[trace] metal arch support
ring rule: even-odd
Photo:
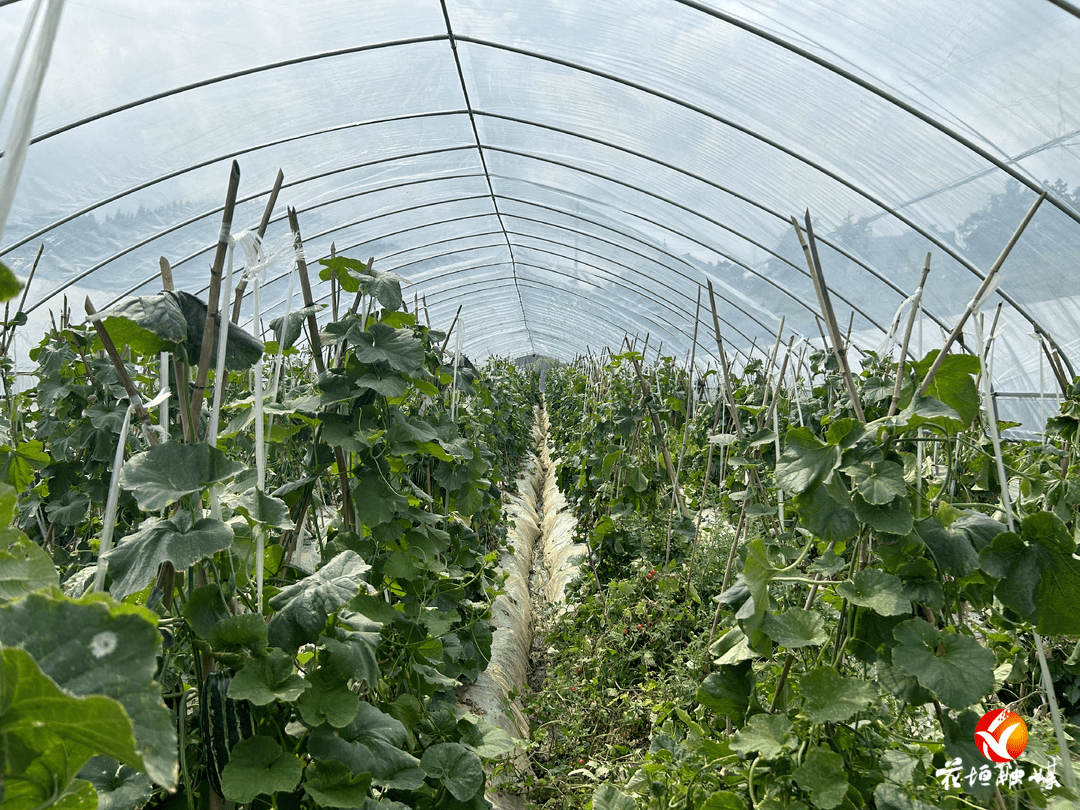
[[[472,37],[458,35],[455,40],[510,52],[560,65],[639,90],[699,113],[744,133],[803,162],[868,199],[926,238],[978,277],[984,277],[979,270],[940,240],[854,184],[785,146],[754,131],[690,103],[631,81],[573,62],[511,46]],[[837,74],[906,111],[970,149],[1028,187],[1045,190],[944,124],[871,83],[810,52],[735,17],[690,0],[676,0],[687,6],[716,17],[786,49]],[[449,40],[449,35],[437,34],[322,52],[224,74],[148,96],[70,123],[38,136],[30,142],[37,143],[88,123],[155,101],[205,86],[284,67],[339,56],[400,46]],[[1000,289],[999,294],[1039,331],[1049,334],[1025,308]],[[1055,207],[1080,224],[1080,215],[1052,194],[1048,196]],[[1073,6],[1058,2],[1059,6],[1072,13]]]
[[[359,53],[415,44],[440,42],[449,39],[445,34],[438,34],[331,50],[252,67],[212,77],[153,94],[66,124],[41,134],[30,141],[31,145],[38,143],[79,127],[146,104],[197,89],[260,73],[300,64]],[[5,155],[0,151],[0,159]]]
[[[1067,0],[1048,0],[1048,1],[1080,20],[1080,8]]]
[[[732,120],[669,94],[612,74],[571,61],[525,49],[473,37],[459,36],[459,41],[512,53],[565,67],[631,88],[697,113],[740,132],[797,160],[844,186],[888,213],[936,246],[981,280],[986,275],[945,242],[852,181],[812,160],[796,150]],[[1051,334],[1020,304],[1000,288],[996,292],[1034,327],[1046,335]],[[1080,224],[1080,215],[1061,203],[1057,198],[1048,196],[1052,203]],[[1012,176],[1014,171],[1005,170]]]
[[[808,271],[800,270],[796,265],[760,243],[720,222],[677,202],[671,200],[664,196],[596,172],[572,166],[553,159],[535,155],[519,150],[514,150],[498,147],[488,146],[489,151],[497,151],[560,166],[571,171],[587,174],[651,197],[688,213],[704,221],[714,225],[744,240],[755,247],[777,258],[797,270],[803,275],[808,275]],[[847,299],[836,295],[868,322],[884,333],[887,331],[865,312]],[[662,226],[682,236],[687,237],[673,229]],[[647,218],[641,217],[644,221],[653,222]]]
[[[1047,189],[943,122],[878,85],[792,42],[741,19],[730,13],[705,5],[697,0],[673,0],[682,5],[718,19],[794,54],[823,68],[871,93],[879,98],[911,115],[1003,171],[1036,193],[1047,193],[1047,197],[1056,208],[1080,225],[1080,214]],[[1048,0],[1074,16],[1080,16],[1076,7],[1065,0]]]
[[[384,238],[440,225],[452,223],[464,222],[470,219],[479,219],[493,216],[490,212],[481,214],[476,214],[431,221],[406,229],[387,233],[378,238]],[[156,274],[141,281],[136,285],[110,300],[102,309],[107,309],[126,297],[133,294],[143,287],[155,281],[160,276]],[[424,204],[407,209],[399,209],[387,214],[379,215],[370,219],[399,214],[406,210],[414,210],[418,208],[445,204],[486,197],[486,195],[478,195],[478,197],[465,197]],[[177,267],[205,253],[208,249],[204,249],[189,255],[172,266]],[[195,290],[194,294],[200,294],[208,289],[209,283]],[[369,220],[363,219],[348,224],[341,227],[352,227]],[[466,235],[472,237],[483,235],[490,235],[497,232],[483,232]],[[438,242],[410,247],[405,250],[419,249]],[[366,243],[360,243],[347,249],[351,249]],[[312,239],[317,237],[308,237],[308,242]]]
[[[310,138],[355,128],[392,122],[466,114],[466,110],[454,110],[390,117],[339,125],[263,143],[255,146],[231,152],[189,165],[122,190],[50,223],[0,251],[2,256],[42,236],[52,230],[99,208],[156,185],[218,163],[223,163],[254,152]],[[326,173],[284,184],[283,188],[330,175]],[[204,215],[222,212],[220,207]],[[370,164],[356,164],[351,168],[359,168]],[[429,150],[413,156],[432,154]],[[465,151],[470,148],[462,146],[460,150]],[[250,197],[242,201],[254,199]]]
[[[657,299],[651,295],[645,294],[639,288],[631,287],[621,281],[620,277],[601,268],[595,268],[619,288],[629,290],[637,296],[643,297],[673,312],[680,312],[684,315],[689,316],[689,312],[677,309],[664,299]],[[439,274],[409,283],[418,286],[436,279],[443,279],[449,276],[470,272],[481,268],[498,266],[504,263],[473,265],[446,273]],[[525,262],[518,262],[524,267],[530,267],[546,273],[551,273],[578,281],[583,281],[571,275],[554,269]],[[621,306],[618,311],[625,317],[633,318],[634,316],[646,318],[658,326],[660,325],[647,313],[636,313]],[[749,343],[752,343],[751,339],[727,319],[721,320],[735,331]],[[469,282],[457,288],[500,281],[500,277],[473,282]],[[673,322],[668,322],[668,329],[673,329],[684,337],[688,335]],[[267,282],[267,286],[286,277],[284,273]],[[522,283],[528,282],[536,284],[544,284],[538,280],[530,279],[520,279]],[[283,303],[284,298],[274,303],[270,309]],[[351,249],[358,246],[342,247],[342,252]],[[567,289],[551,285],[545,285],[555,289]],[[399,271],[405,264],[392,268]],[[706,346],[702,346],[703,350],[711,352]],[[599,286],[587,281],[593,287]],[[634,298],[623,299],[628,302]],[[323,300],[327,296],[322,296],[319,300]],[[569,293],[573,291],[565,290]],[[594,299],[589,299],[595,303]]]
[[[690,317],[689,311],[679,309],[665,299],[657,298],[623,282],[619,276],[596,266],[595,269],[614,285],[622,289],[628,290],[636,296],[643,297],[664,308],[674,313],[680,313],[685,316]],[[444,279],[450,276],[469,272],[486,267],[494,267],[505,263],[501,262],[495,264],[473,265],[448,272],[435,275],[415,281],[410,280],[411,285],[419,286],[437,279]],[[529,267],[546,273],[550,273],[577,281],[583,281],[571,275],[555,269],[521,261],[519,264],[524,267]],[[632,319],[635,315],[647,317],[628,308],[620,307],[620,313]],[[751,339],[726,319],[722,320],[749,343]],[[458,285],[461,287],[501,280],[496,278]],[[673,322],[668,321],[669,328],[674,329],[686,338],[686,334]],[[287,274],[282,274],[267,281],[266,286],[285,278]],[[408,266],[409,264],[395,266],[391,269],[396,271]],[[283,303],[284,298],[274,303],[270,309]],[[628,297],[622,300],[628,303],[632,301],[634,297]],[[539,283],[531,279],[521,279],[522,283],[527,280]],[[587,281],[585,281],[595,287],[600,286]],[[344,251],[351,248],[343,248]]]
[[[523,283],[553,289],[560,293],[567,294],[587,301],[592,305],[593,300],[565,288],[547,284],[538,280],[522,279]],[[678,334],[685,338],[687,334],[673,325],[657,321],[647,317],[643,319],[650,321],[656,329],[673,338]],[[468,293],[460,293],[455,290],[455,294],[439,299],[441,303],[447,303],[455,301],[459,298],[465,297]],[[749,361],[749,357],[745,351],[733,346],[732,348],[735,353],[745,358]],[[609,322],[619,332],[627,335],[631,334],[624,328]],[[703,351],[707,351],[714,361],[720,362],[712,351],[702,347]],[[558,313],[560,311],[550,307],[540,307],[546,311]],[[499,289],[502,287],[492,287],[488,289]],[[550,333],[554,336],[558,336],[558,333]],[[485,282],[476,282],[473,284],[480,284]],[[675,332],[669,331],[674,328]]]
[[[596,265],[585,263],[616,285],[635,292],[639,295],[643,294],[641,288],[630,287],[623,283],[623,278],[617,274]],[[647,293],[644,297],[656,303],[673,312],[678,312],[687,317],[691,317],[691,313],[687,310],[676,307],[674,302],[662,297],[657,298]],[[447,273],[439,273],[425,278],[420,281],[409,281],[413,284],[418,284],[442,278],[475,269],[474,265],[473,267],[454,270]],[[582,281],[576,277],[551,268],[542,267],[522,262],[522,266],[529,266],[547,272],[551,272],[576,281]],[[730,304],[764,329],[771,332],[770,328],[745,312],[739,305],[723,296],[719,296],[726,302]],[[649,278],[647,274],[627,265],[608,259],[613,264],[631,273]],[[440,254],[436,256],[392,266],[393,270],[398,271],[405,267],[421,263],[445,254]],[[683,292],[662,282],[661,286],[689,301],[690,297]],[[752,342],[750,338],[727,319],[721,319],[748,342]],[[412,247],[394,254],[386,254],[380,258],[383,262],[392,257],[418,248]],[[570,258],[554,252],[532,247],[529,248],[565,259]],[[362,245],[369,245],[372,240],[368,240],[355,246],[342,247],[341,252],[353,249]],[[457,237],[433,243],[431,245],[447,243],[453,241],[457,238],[471,238],[478,235],[473,234],[468,237]],[[288,274],[282,273],[267,282],[268,285],[283,278]],[[684,277],[692,284],[700,287],[700,281],[690,277]],[[479,249],[483,247],[494,248],[499,245],[490,245],[488,246],[480,246],[471,249]],[[545,241],[551,241],[529,235],[524,235],[530,238],[536,238]],[[597,255],[587,251],[581,251],[591,255]],[[275,306],[282,302],[278,301]],[[707,350],[707,346],[702,348]]]
[[[481,194],[462,198],[457,198],[454,200],[445,200],[427,203],[417,206],[413,206],[407,209],[401,209],[376,215],[371,217],[367,217],[347,223],[343,224],[332,229],[308,236],[306,241],[310,242],[317,238],[322,238],[341,229],[376,220],[385,217],[392,216],[405,211],[415,210],[422,207],[432,207],[462,200],[475,199],[480,199],[485,196]],[[431,222],[405,229],[384,234],[380,234],[376,239],[381,239],[419,229],[435,225],[458,221],[462,221],[466,219],[493,216],[489,213],[484,214],[470,215],[465,217],[448,219]],[[696,284],[700,283],[697,279],[692,276],[682,273],[675,269],[659,262],[654,259],[645,256],[639,253],[635,255],[641,255],[648,260],[656,263],[679,276],[686,279],[689,283]],[[120,296],[109,303],[108,306],[110,306],[121,298],[127,295],[143,286],[147,283],[151,283],[158,276],[155,274],[135,287],[130,289]],[[440,240],[439,242],[429,243],[427,245],[411,247],[405,250],[412,250],[436,244],[444,243],[451,240]],[[667,284],[661,282],[661,286],[678,294],[682,294],[676,289]],[[754,319],[765,331],[770,331],[768,326],[749,315],[753,321]],[[600,241],[605,241],[597,237],[593,236],[584,232],[578,232],[588,238],[597,239]],[[190,256],[176,263],[175,267],[178,267],[192,258]],[[388,187],[379,187],[379,188],[361,192],[361,194],[383,190]],[[739,306],[725,297],[721,296],[727,302],[739,309]],[[641,274],[637,271],[631,267],[624,265],[620,265],[633,272]],[[388,254],[381,257],[384,260],[398,254]],[[670,255],[674,258],[673,254],[669,254],[658,248],[653,248],[666,255]],[[421,181],[412,181],[411,183],[402,185],[409,185],[414,183],[429,182],[426,180]],[[565,226],[551,224],[550,227],[556,227],[565,229]],[[694,269],[692,265],[686,264],[697,272],[703,272],[695,267]],[[369,244],[373,240],[366,240],[363,244]],[[630,252],[628,248],[616,245],[621,248]],[[519,201],[520,202],[536,205],[527,201]],[[541,237],[534,237],[530,235],[525,235],[531,238],[543,238]],[[480,234],[470,234],[469,236],[474,237]],[[521,218],[516,215],[507,215],[512,217]],[[322,203],[319,205],[325,205],[331,203]],[[343,248],[344,251],[353,248]],[[678,260],[685,263],[685,260]],[[196,292],[201,292],[205,288]],[[615,245],[613,242],[609,244]],[[807,307],[808,311],[812,311]],[[799,299],[792,299],[797,301]],[[459,175],[456,177],[462,177]],[[207,249],[212,249],[212,247]]]
[[[438,149],[407,153],[402,155],[380,158],[376,160],[364,162],[321,173],[287,183],[287,188],[336,174],[383,163],[397,161],[432,154],[437,154],[452,151],[464,151],[469,150],[473,147],[463,146],[461,147],[445,147]],[[83,273],[67,281],[61,288],[54,290],[54,294],[95,272],[111,262],[149,243],[153,240],[187,225],[192,224],[205,216],[211,216],[219,212],[220,207],[206,214],[190,218],[126,248],[122,251],[109,257]],[[765,211],[776,217],[781,218],[779,214],[763,205],[694,174],[681,170],[660,161],[653,160],[653,162],[673,170],[718,189]],[[406,186],[416,183],[428,182],[434,179],[449,179],[478,176],[486,176],[490,183],[490,174],[483,174],[455,175],[450,178],[427,178],[422,180],[399,184],[395,186],[382,186],[320,203],[310,207],[314,208],[334,204],[343,200],[357,197],[377,191]],[[808,275],[806,270],[780,256],[762,244],[751,239],[743,233],[734,230],[716,221],[706,217],[702,217],[713,224],[745,240],[757,248],[767,252],[790,266],[803,275]],[[560,132],[587,140],[641,157],[638,153],[586,136],[582,136],[559,129],[541,124],[525,121],[507,116],[493,116],[534,126]],[[903,294],[902,290],[889,282],[878,273],[828,240],[825,240],[828,245],[891,287],[899,293]],[[539,160],[548,160],[554,164],[562,166],[572,171],[577,171],[593,175],[615,183],[622,182],[601,174],[582,169],[560,162],[533,155],[521,154],[524,156]],[[691,209],[682,206],[670,199],[624,183],[628,187],[640,192],[647,194],[695,215]],[[709,249],[758,276],[768,281],[766,277],[731,257],[710,247]],[[869,322],[881,331],[885,331],[880,324],[869,318],[866,313],[856,307],[845,298],[841,297],[843,301],[854,309]],[[810,311],[814,311],[807,304],[797,299],[788,292],[774,283],[777,288],[783,291]],[[137,289],[156,278],[155,274],[132,289]],[[176,263],[177,267],[200,254],[194,254]],[[247,201],[262,196],[258,193],[242,200]],[[44,303],[44,299],[31,306],[31,310]],[[386,120],[398,120],[396,119],[378,119],[370,123],[377,123]],[[271,221],[277,221],[283,219],[284,215],[280,215]],[[517,155],[513,150],[502,150]],[[645,219],[656,225],[654,221]],[[359,220],[352,224],[356,224],[363,220]],[[17,244],[24,244],[25,240]],[[685,238],[690,238],[683,235],[679,234]],[[449,113],[437,113],[443,115]],[[931,314],[931,318],[937,319]],[[497,207],[495,214],[498,215]],[[676,233],[673,229],[669,229]]]
[[[477,115],[534,127],[603,146],[646,161],[701,183],[731,196],[754,207],[787,224],[791,215],[785,215],[752,198],[696,173],[683,169],[665,161],[602,139],[554,126],[512,116],[477,111]],[[881,273],[827,237],[817,236],[817,240],[826,245],[873,276],[900,295],[902,299],[907,298],[910,294]],[[884,211],[882,215],[890,212]]]
[[[508,234],[505,233],[505,227],[491,180],[491,176],[488,169],[484,145],[482,144],[475,118],[466,80],[446,0],[439,0],[446,27],[446,31],[460,83],[461,89],[475,141],[475,145],[482,165],[494,212],[504,232],[506,248],[509,255],[512,273],[516,284],[517,273],[513,248]],[[529,335],[529,325],[520,291],[518,289],[517,294],[525,330]]]
[[[194,224],[200,220],[220,213],[222,207],[218,206],[212,211],[190,217],[178,223],[124,248],[120,251],[99,262],[91,268],[75,275],[57,287],[53,288],[48,297],[39,299],[25,310],[31,312],[41,306],[44,302],[56,297],[56,293],[61,293],[70,286],[79,282],[106,266],[138,249],[158,240],[166,235]],[[416,183],[432,183],[437,180],[452,180],[471,175],[451,175],[447,177],[426,178],[397,186],[378,187],[367,191],[383,191],[389,189],[406,186]],[[189,261],[215,249],[216,241],[179,260],[173,266],[174,270]],[[420,205],[414,205],[413,208],[417,208],[464,200],[474,199],[470,197],[463,197],[449,200],[442,200],[431,203],[424,203]],[[321,207],[359,196],[361,194],[350,194],[345,197],[311,206],[311,208]],[[131,289],[136,289],[149,283],[158,278],[158,273],[154,272],[143,281]],[[250,195],[237,201],[241,203],[259,199],[262,193]],[[281,221],[286,217],[283,213],[269,220],[273,222]],[[310,207],[304,210],[309,211]]]

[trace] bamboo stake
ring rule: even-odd
[[[214,338],[214,329],[219,310],[219,302],[222,272],[229,245],[232,223],[240,177],[239,164],[234,160],[232,165],[215,259],[211,271],[211,278],[208,296],[207,313],[202,338],[202,342],[192,400],[192,412],[198,419],[204,399]]]
[[[336,271],[331,267],[330,274],[332,318],[334,322],[338,322],[339,308],[339,297],[340,289],[337,283]],[[330,248],[330,255],[332,260],[336,258],[336,244],[332,242]]]
[[[888,413],[889,418],[896,413],[902,390],[905,367],[910,341],[916,317],[920,307],[924,289],[930,270],[931,253],[927,252],[919,283],[912,298],[911,308],[905,329],[900,352],[897,376]]]
[[[846,347],[841,336],[818,255],[809,210],[805,213],[806,233],[805,238],[795,216],[791,218],[807,261],[825,322],[827,327],[839,368],[844,378],[853,409],[859,421],[865,424],[866,420],[846,355]]]
[[[261,241],[264,237],[284,178],[283,171],[279,169],[260,223],[257,233]],[[236,288],[231,319],[233,323],[238,323],[243,298],[247,283],[247,276],[242,276]]]
[[[692,375],[693,367],[696,357],[696,346],[700,316],[701,288],[699,284],[695,312],[695,320],[692,346],[688,368],[688,375],[686,387],[686,412],[678,466],[676,472],[676,481],[680,478],[686,451],[690,419],[690,405],[693,396],[692,383]],[[675,508],[675,498],[674,493],[669,511],[669,519],[665,547],[665,565],[670,564],[670,553],[674,512]]]
[[[770,407],[770,395],[772,388],[769,384],[769,378],[775,363],[779,347],[781,343],[783,329],[785,324],[786,316],[782,316],[780,322],[773,349],[764,368],[763,374],[764,380],[764,389],[762,403],[763,408]],[[768,412],[767,410],[763,410],[759,416],[758,425],[759,430],[764,426]],[[786,368],[786,356],[784,363]]]
[[[711,281],[709,281],[708,287],[715,337],[721,362],[724,379],[724,394],[737,436],[742,439],[746,436],[733,397],[730,369],[721,337],[714,293]]]
[[[1053,681],[1049,671],[1041,635],[1033,629],[1033,634],[1040,666],[1042,684],[1048,701],[1052,721],[1059,746],[1059,752],[1066,784],[1071,790],[1076,791],[1077,785],[1072,766],[1071,756],[1064,733]],[[1007,478],[993,406],[990,375],[986,374],[983,379],[983,402],[987,415],[1001,491],[1002,503],[1010,531],[1015,531],[1014,518]],[[982,361],[985,366],[989,366],[989,359],[983,337],[980,319],[976,319],[976,336]],[[969,309],[978,309],[982,302],[976,299],[974,308],[969,305]],[[1036,203],[1036,207],[1041,200],[1045,193]]]
[[[159,443],[149,414],[144,407],[140,396],[111,337],[100,319],[98,319],[96,310],[87,295],[84,304],[85,310],[116,370],[136,414],[142,423],[145,437],[149,443],[155,445]]]
[[[689,517],[689,513],[683,499],[679,485],[678,477],[673,466],[658,415],[649,407],[649,412],[655,432],[660,441],[662,455],[666,470],[673,487],[680,514],[684,517]],[[642,372],[640,361],[633,359],[633,364],[644,399],[648,399],[651,393],[648,383]]]
[[[303,244],[300,232],[295,208],[289,207],[287,211],[296,250],[296,259],[305,307],[311,307],[314,303],[309,280],[306,261],[303,254]],[[307,317],[307,322],[311,347],[317,371],[321,374],[326,370],[322,354],[322,349],[316,315],[310,312]],[[284,337],[284,324],[282,333]]]
[[[42,243],[39,248],[26,281],[23,286],[22,292],[18,306],[16,309],[16,315],[22,311],[26,298],[44,249],[44,243]],[[8,324],[7,309],[7,305],[5,305],[5,321],[2,339],[0,342],[0,355],[6,355],[10,346],[16,326]]]
[[[353,303],[349,311],[354,314],[356,313],[363,297],[363,285],[361,285],[357,292]],[[374,260],[374,256],[372,256],[366,266],[366,271],[369,275],[374,276],[373,266]]]
[[[447,347],[452,333],[458,321],[462,307],[460,304],[442,345],[439,350],[440,359],[443,356]]]
[[[935,374],[942,364],[947,353],[975,309],[982,303],[982,299],[991,291],[994,280],[1008,256],[1047,195],[1044,191],[1036,200],[1020,223],[983,280],[975,295],[968,304],[964,312],[945,341],[940,351],[925,378],[918,392],[919,396],[925,395]]]

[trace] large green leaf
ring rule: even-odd
[[[204,443],[188,444],[177,442],[169,442],[154,446],[130,459],[121,470],[120,486],[132,491],[141,508],[153,512],[164,508],[188,494],[199,492],[212,484],[227,480],[245,469],[245,465],[228,459],[223,452]]]
[[[319,271],[319,278],[324,281],[330,281],[332,271],[342,290],[349,293],[355,293],[360,289],[361,283],[372,275],[364,262],[343,256],[337,256],[330,258],[319,259],[319,263],[325,268]]]
[[[778,757],[784,749],[791,749],[797,745],[796,735],[792,734],[792,723],[785,715],[758,714],[751,717],[743,727],[732,738],[730,744],[732,750],[744,757],[754,752],[767,759]]]
[[[1024,518],[1021,525],[1021,532],[1026,541],[1040,545],[1048,551],[1070,554],[1076,549],[1076,541],[1066,525],[1054,512],[1036,512]]]
[[[874,798],[877,810],[935,810],[934,806],[911,797],[904,793],[895,785],[883,781],[875,787]]]
[[[637,804],[633,797],[627,795],[610,784],[602,784],[595,789],[592,799],[592,810],[636,810]]]
[[[52,501],[45,508],[46,513],[50,520],[62,526],[73,527],[81,525],[85,520],[89,511],[91,501],[88,495],[72,488],[59,499]]]
[[[823,746],[818,745],[813,747],[808,753],[800,767],[793,771],[792,776],[799,787],[808,792],[814,805],[823,810],[829,810],[840,805],[846,794],[849,786],[843,757]]]
[[[9,447],[0,448],[0,478],[14,486],[17,491],[22,492],[33,484],[36,472],[43,469],[53,461],[45,451],[43,443],[36,439],[16,444],[15,448]]]
[[[337,761],[313,761],[307,767],[304,774],[304,789],[320,806],[351,809],[364,807],[370,796],[371,774],[353,774],[345,764]]]
[[[781,646],[790,649],[808,646],[820,646],[828,640],[829,635],[825,628],[824,620],[820,614],[805,609],[793,608],[781,614],[768,613],[764,616],[761,628],[772,640]]]
[[[832,666],[821,666],[799,678],[799,690],[804,700],[803,711],[812,723],[845,722],[857,713],[866,709],[878,698],[879,692],[873,683],[853,677],[844,677]]]
[[[93,786],[98,796],[97,810],[139,810],[153,797],[154,788],[149,778],[143,773],[110,757],[102,755],[91,758],[79,772],[80,778],[88,780]]]
[[[308,726],[316,726],[326,723],[333,727],[347,726],[353,719],[360,701],[358,695],[350,689],[348,679],[323,666],[307,674],[306,680],[310,688],[301,694],[297,703],[302,718]]]
[[[42,548],[20,532],[0,541],[0,602],[17,599],[33,591],[45,588],[59,588],[59,576],[51,558]]]
[[[753,688],[753,675],[750,662],[743,662],[737,665],[723,666],[709,675],[698,689],[696,698],[699,703],[719,716],[727,716],[739,722],[749,707],[750,699]]]
[[[795,496],[794,504],[798,512],[800,521],[804,527],[816,536],[827,541],[842,542],[855,536],[859,530],[859,524],[853,510],[832,497],[826,485],[820,485],[811,490]],[[836,481],[832,489],[837,490],[836,484],[843,485]]]
[[[265,658],[252,658],[244,666],[229,682],[228,696],[237,700],[247,700],[255,705],[265,705],[277,700],[292,702],[296,700],[304,690],[310,688],[310,682],[296,673],[292,657],[279,648],[273,648]]]
[[[894,462],[883,461],[872,464],[858,465],[845,469],[851,476],[857,492],[868,504],[881,505],[890,503],[895,499],[906,494],[907,487],[902,466]]]
[[[777,485],[791,493],[797,494],[804,493],[827,480],[841,463],[842,451],[838,446],[823,444],[808,427],[789,429],[786,437],[785,450],[777,464],[775,474]]]
[[[938,517],[932,516],[915,522],[915,532],[929,549],[942,573],[957,577],[966,576],[977,568],[979,558],[968,531],[945,528]]]
[[[222,791],[227,799],[237,802],[250,802],[260,794],[270,795],[279,792],[291,793],[300,781],[304,767],[296,755],[283,750],[274,739],[261,735],[256,735],[239,742],[231,749],[228,762],[221,773]]]
[[[345,763],[354,774],[370,773],[374,783],[383,787],[405,789],[417,789],[424,783],[425,773],[420,766],[420,760],[403,750],[407,737],[406,729],[399,721],[367,702],[361,702],[354,718],[347,726],[337,729],[324,725],[313,729],[308,736],[308,751],[315,760],[335,760]]]
[[[1025,543],[1021,537],[1012,532],[1002,532],[978,555],[981,569],[998,580],[994,594],[1006,605],[1034,624],[1037,631],[1050,635],[1062,634],[1075,635],[1080,632],[1080,564],[1074,555],[1050,549],[1056,547],[1053,539],[1043,537],[1044,545],[1037,542]]]
[[[177,570],[184,570],[195,563],[231,546],[233,535],[232,529],[222,521],[207,516],[185,530],[182,522],[152,518],[145,521],[136,533],[126,538],[102,556],[108,563],[108,571],[112,578],[110,592],[117,600],[144,589],[157,574],[159,566],[165,562],[171,562]]]
[[[375,270],[373,274],[373,278],[366,282],[365,287],[366,293],[374,298],[387,310],[392,312],[401,307],[402,301],[401,283],[405,280],[398,275],[388,272],[382,272]]]
[[[959,354],[947,356],[931,381],[926,393],[955,411],[965,427],[969,426],[978,415],[980,399],[973,377],[980,369],[980,360],[973,355]],[[933,350],[914,366],[919,380],[924,380],[927,372],[939,354],[939,350]]]
[[[270,600],[270,606],[277,610],[267,626],[270,644],[294,654],[303,644],[317,642],[325,627],[329,616],[359,592],[361,575],[371,568],[355,552],[348,550],[340,553],[313,574],[284,589]]]
[[[235,508],[237,512],[246,516],[250,521],[272,527],[289,530],[295,528],[290,516],[289,509],[285,502],[278,498],[268,495],[255,486],[240,495]]]
[[[434,744],[426,749],[421,758],[421,766],[429,777],[442,783],[455,799],[461,801],[468,801],[482,793],[485,781],[484,773],[480,759],[477,755],[458,743],[447,742]]]
[[[129,346],[136,352],[143,355],[151,355],[164,351],[174,352],[181,348],[187,337],[187,324],[178,297],[163,292],[152,296],[132,297],[98,314],[113,341],[119,346]]]
[[[0,261],[0,301],[7,301],[15,297],[23,289],[23,284],[8,266]]]
[[[879,505],[867,502],[857,491],[852,498],[855,514],[858,520],[871,526],[875,531],[896,535],[904,535],[912,531],[913,523],[910,501],[906,496],[897,497],[887,504]]]
[[[382,623],[374,621],[361,614],[346,610],[341,610],[334,631],[334,638],[323,637],[322,642],[329,654],[328,667],[337,671],[344,677],[364,682],[371,687],[377,686],[380,675],[380,669],[378,661],[378,649],[381,638]]]
[[[352,491],[357,516],[365,526],[374,527],[393,521],[399,512],[408,510],[409,504],[408,499],[394,490],[383,478],[376,469],[369,468],[364,470]]]
[[[162,291],[155,295],[131,298],[103,312],[105,326],[116,345],[128,345],[141,354],[155,354],[161,351],[177,352],[189,362],[195,363],[200,355],[207,310],[206,304],[189,293],[181,291]],[[263,343],[235,324],[230,323],[228,327],[226,349],[226,368],[230,370],[246,369],[255,363],[263,351]],[[215,328],[212,357],[216,357],[216,348],[218,333]]]
[[[894,636],[899,643],[892,651],[893,663],[905,673],[936,694],[948,707],[959,710],[973,704],[994,688],[993,670],[996,663],[994,654],[972,637],[955,633],[942,633],[923,619],[913,619],[902,623],[894,629]]]
[[[309,315],[316,315],[325,305],[313,305],[289,312],[288,325],[285,331],[284,342],[282,342],[282,327],[284,316],[280,316],[270,321],[268,326],[275,333],[275,338],[284,349],[288,349],[293,346],[302,333],[304,323]]]
[[[43,673],[68,693],[78,696],[103,695],[120,703],[130,719],[136,742],[135,751],[142,759],[143,769],[156,783],[167,786],[175,784],[177,760],[175,726],[161,696],[161,686],[153,681],[161,639],[154,615],[144,609],[119,605],[98,596],[75,600],[55,598],[35,593],[15,602],[0,605],[0,645],[24,649],[35,658]]]
[[[378,322],[371,324],[366,332],[352,331],[350,335],[356,358],[362,362],[370,363],[385,362],[393,369],[417,377],[423,372],[424,348],[422,341],[409,330],[393,328]]]
[[[854,604],[867,607],[884,616],[898,615],[910,612],[912,603],[904,596],[902,582],[898,577],[875,568],[867,568],[854,574],[851,579],[836,586],[836,593]]]
[[[131,723],[120,704],[116,700],[100,695],[77,697],[63,691],[43,673],[31,654],[21,648],[8,648],[0,653],[0,737],[12,736],[19,739],[31,751],[43,753],[60,744],[70,743],[69,750],[83,758],[71,766],[77,771],[91,755],[106,754],[141,769],[143,765],[141,757],[136,753]]]
[[[170,292],[166,291],[161,295],[172,295],[176,297],[187,324],[187,335],[185,343],[189,363],[196,363],[200,356],[207,311],[207,305],[193,295],[182,291]],[[262,356],[264,348],[263,343],[247,331],[230,322],[227,331],[225,365],[226,370],[244,370],[249,368]],[[214,329],[211,357],[217,359],[218,329]]]

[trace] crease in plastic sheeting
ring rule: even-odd
[[[572,541],[576,522],[556,484],[555,468],[547,444],[548,423],[545,410],[537,408],[533,431],[536,450],[527,455],[520,478],[516,482],[518,493],[504,495],[506,518],[510,523],[507,540],[513,551],[503,551],[499,570],[507,574],[504,590],[495,600],[492,610],[495,629],[489,666],[466,690],[460,702],[518,740],[528,741],[530,735],[530,724],[517,699],[510,700],[511,693],[522,694],[527,683],[533,639],[533,626],[537,610],[545,605],[565,605],[565,588],[578,574],[577,562],[585,554],[585,546]],[[493,783],[487,797],[496,810],[517,810],[528,806],[522,797],[500,792],[498,783]],[[524,747],[518,746],[513,755],[517,770],[528,773],[531,769]],[[530,581],[541,584],[531,588]]]

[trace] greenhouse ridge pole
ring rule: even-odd
[[[537,353],[535,343],[531,334],[519,284],[513,247],[505,225],[492,182],[483,143],[476,123],[476,119],[458,49],[457,38],[453,29],[446,0],[439,0],[446,27],[446,36],[450,45],[471,127],[475,141],[475,145],[484,173],[494,212],[502,229],[508,253],[518,301],[521,311],[523,327],[533,349],[533,354]]]

